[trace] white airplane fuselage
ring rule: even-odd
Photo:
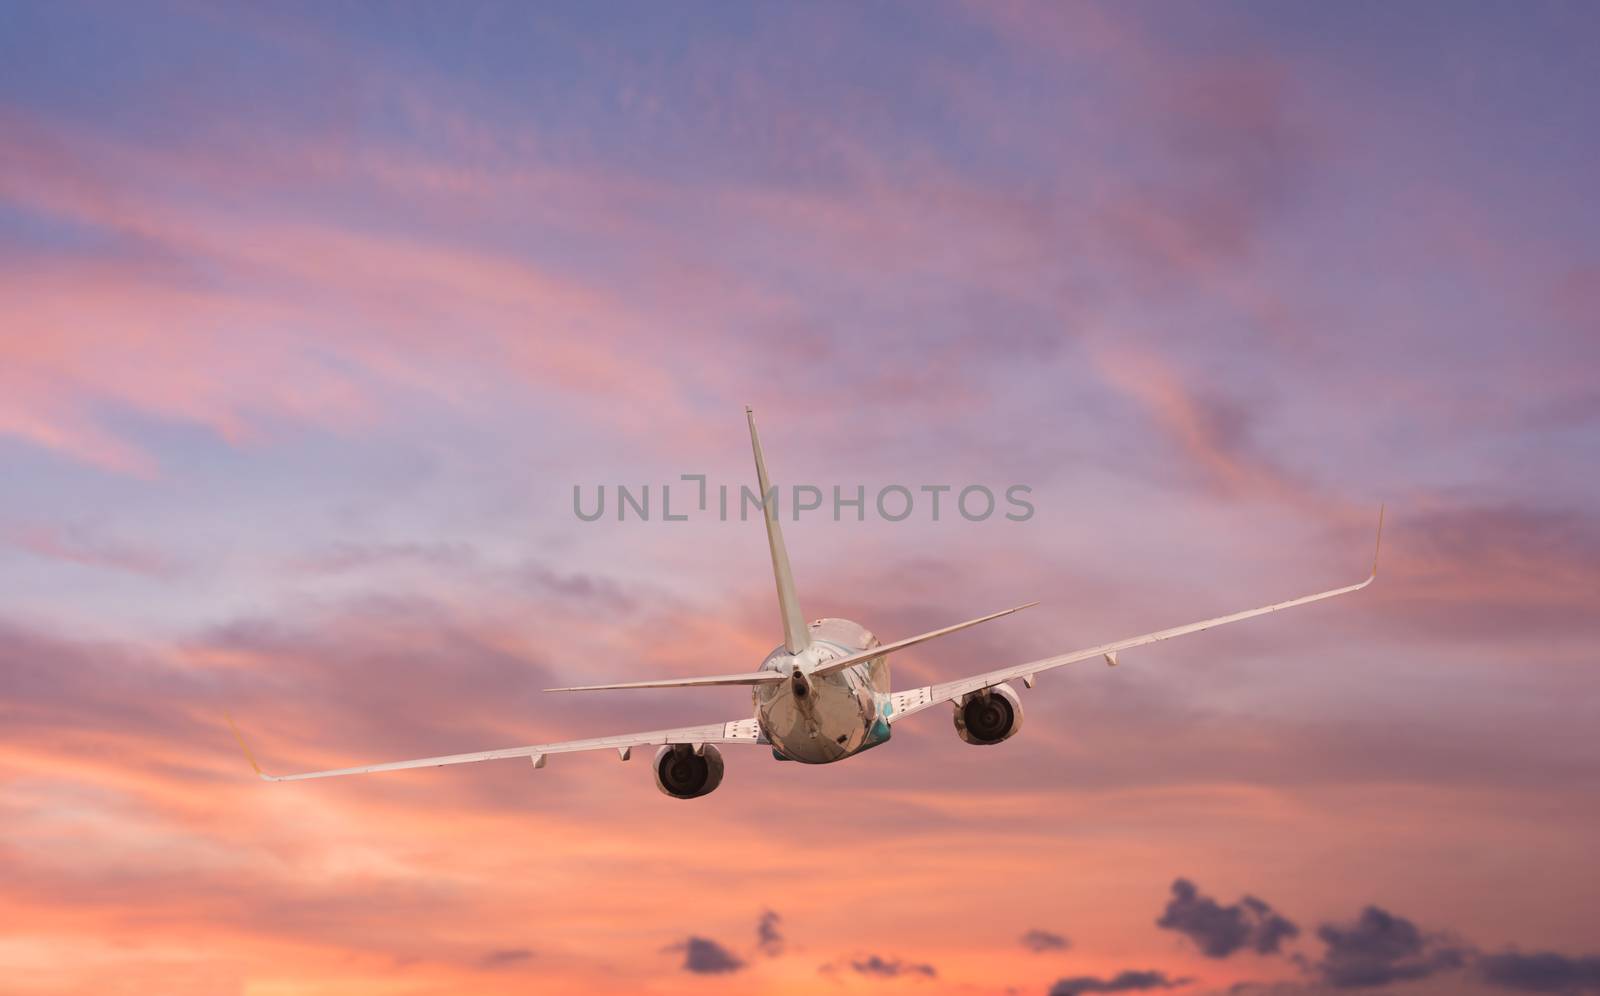
[[[781,645],[765,658],[759,670],[775,671],[786,676],[785,682],[754,686],[754,700],[758,723],[779,758],[814,764],[832,763],[889,740],[890,732],[888,718],[890,698],[889,670],[886,659],[880,656],[829,675],[808,674],[814,667],[879,646],[878,638],[857,623],[842,619],[822,619],[809,624],[810,646],[794,655]]]

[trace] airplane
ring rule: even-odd
[[[807,623],[802,614],[752,409],[746,411],[784,640],[751,672],[546,689],[552,693],[618,689],[751,686],[755,715],[722,723],[441,756],[279,776],[263,771],[230,716],[227,720],[247,759],[261,780],[279,782],[521,758],[542,769],[551,755],[611,749],[626,762],[636,748],[657,747],[652,767],[658,790],[675,799],[701,798],[719,787],[725,770],[719,746],[739,744],[769,746],[776,759],[811,764],[833,764],[888,742],[895,724],[930,707],[951,702],[956,732],[968,744],[992,746],[1012,738],[1022,726],[1023,707],[1012,681],[1032,689],[1038,675],[1072,663],[1100,659],[1115,667],[1123,651],[1365,589],[1376,579],[1384,516],[1380,507],[1372,571],[1365,580],[1318,593],[910,690],[891,689],[889,655],[1031,607],[1032,602],[885,644],[860,624],[846,619],[824,618]]]

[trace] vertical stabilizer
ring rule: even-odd
[[[778,517],[778,509],[766,469],[752,409],[747,406],[746,411],[764,512],[765,523],[784,633],[784,645],[791,654],[798,654],[810,645],[809,631],[799,605],[791,568]]]

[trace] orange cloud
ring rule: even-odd
[[[1220,402],[1205,402],[1185,385],[1173,367],[1150,351],[1109,345],[1091,353],[1096,369],[1107,382],[1147,412],[1209,485],[1235,500],[1264,500],[1280,502],[1311,511],[1325,513],[1339,507],[1253,449],[1245,434],[1250,428],[1243,415]]]
[[[1262,717],[1223,719],[1125,684],[1113,690],[1106,669],[1043,684],[1028,701],[1033,718],[1018,743],[983,752],[958,743],[938,713],[897,733],[892,746],[836,768],[805,769],[730,750],[728,785],[690,807],[657,795],[641,759],[561,758],[542,771],[511,763],[304,784],[263,785],[251,778],[219,715],[231,708],[270,767],[315,766],[706,719],[742,707],[742,696],[549,698],[543,654],[596,646],[585,629],[617,615],[613,600],[578,594],[562,606],[360,601],[315,618],[248,619],[172,646],[81,645],[18,629],[0,631],[0,662],[11,677],[0,757],[0,912],[27,926],[3,951],[30,993],[157,985],[165,991],[508,992],[542,990],[801,993],[816,990],[819,967],[874,955],[937,967],[937,987],[1045,988],[1061,967],[1009,956],[1023,930],[1042,925],[1072,935],[1074,973],[1111,975],[1135,962],[1222,985],[1275,967],[1201,965],[1195,955],[1152,947],[1152,922],[1171,877],[1189,873],[1240,891],[1257,887],[1290,910],[1300,902],[1256,882],[1297,879],[1301,890],[1339,889],[1352,840],[1378,849],[1402,876],[1411,854],[1459,845],[1486,831],[1527,836],[1502,809],[1511,795],[1545,796],[1513,770],[1485,778],[1448,751],[1427,757],[1392,731],[1369,729],[1358,752],[1336,731]],[[690,935],[710,937],[749,964],[715,979],[681,972],[670,948]],[[766,648],[767,639],[683,606],[673,619],[686,644]],[[781,909],[790,942],[781,958],[759,955],[756,919],[765,908]],[[652,626],[629,627],[623,653],[647,663],[662,658]],[[1552,827],[1534,835],[1556,861],[1575,843]],[[1291,865],[1304,853],[1341,855],[1320,871]],[[1447,825],[1419,835],[1430,814],[1448,814]],[[871,980],[841,971],[846,992]],[[840,926],[841,888],[851,909]]]
[[[144,192],[138,184],[156,171],[213,180],[184,155],[166,159],[24,123],[20,131],[34,140],[0,166],[0,193],[19,207],[101,229],[117,248],[111,256],[59,254],[12,260],[0,273],[10,309],[0,349],[0,430],[110,469],[150,474],[154,459],[107,425],[102,409],[119,404],[144,414],[198,424],[237,444],[263,432],[274,417],[350,430],[371,421],[394,391],[423,391],[472,406],[487,387],[536,386],[574,400],[592,399],[600,419],[638,425],[644,407],[658,423],[681,408],[680,387],[648,347],[648,318],[611,292],[517,257],[437,240],[370,234],[338,225],[202,209]]]

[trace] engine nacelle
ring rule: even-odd
[[[655,755],[653,766],[656,783],[661,792],[674,798],[689,799],[707,795],[720,785],[724,771],[724,763],[719,750],[713,745],[704,745],[698,755],[688,743],[662,746]]]
[[[1023,709],[1017,692],[1008,684],[1004,683],[970,693],[954,704],[954,723],[959,736],[967,743],[979,745],[995,745],[1011,737],[1022,727]]]

